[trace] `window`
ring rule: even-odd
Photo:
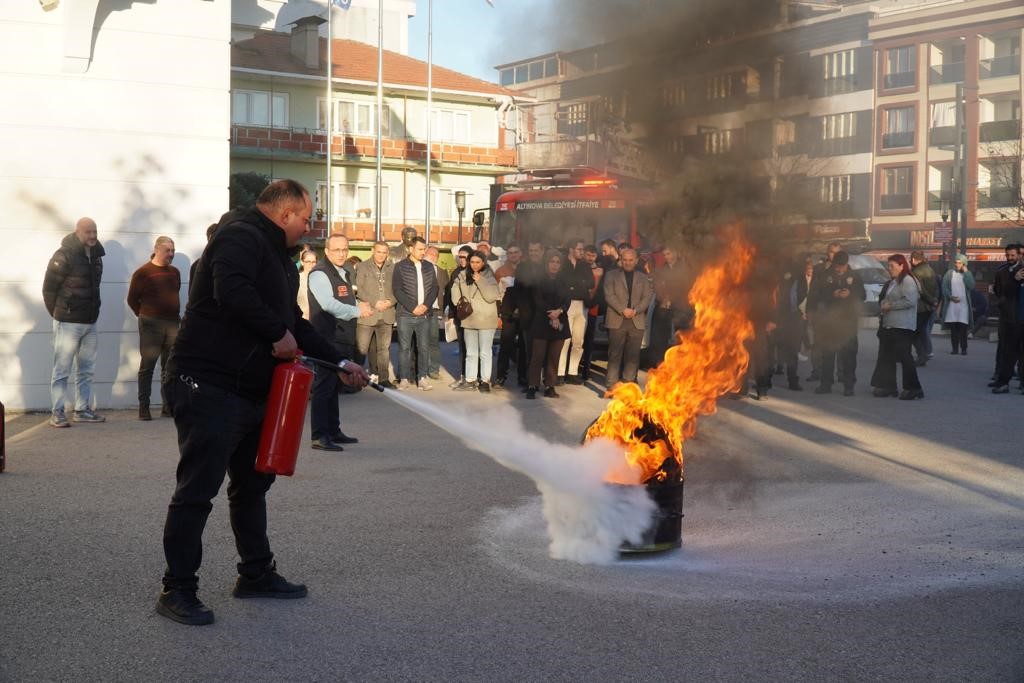
[[[931,125],[932,128],[952,127],[955,126],[956,112],[956,103],[952,101],[948,102],[937,102],[932,104]]]
[[[544,78],[544,63],[539,61],[538,62],[534,62],[529,65],[529,80],[536,80]]]
[[[913,190],[914,182],[912,166],[882,168],[881,173],[881,186],[880,207],[881,211],[898,210],[913,210]]]
[[[331,201],[331,209],[335,218],[373,218],[373,212],[375,204],[375,185],[368,184],[333,183],[333,190]],[[384,185],[381,189],[381,218],[390,218],[390,186]],[[322,211],[326,209],[324,200],[326,184],[320,181],[317,186],[316,208]]]
[[[528,80],[528,65],[520,65],[515,68],[515,83],[522,83]]]
[[[914,146],[916,123],[916,108],[912,106],[896,107],[883,110],[883,126],[882,149],[906,148]]]
[[[470,141],[470,117],[469,112],[451,110],[433,109],[431,119],[431,141],[441,141],[467,143]]]
[[[820,178],[820,188],[819,197],[821,202],[827,204],[837,204],[846,203],[851,201],[851,175],[841,175],[839,176],[830,176]]]
[[[886,64],[884,82],[884,89],[890,89],[914,86],[916,81],[916,46],[903,46],[886,50]]]
[[[708,100],[717,100],[730,98],[738,88],[740,78],[735,74],[723,74],[709,77],[706,82],[706,96]]]
[[[372,136],[376,135],[376,103],[345,100],[334,100],[333,125],[334,132],[349,135],[359,135]],[[320,98],[318,102],[318,116],[317,127],[322,130],[327,130],[327,118],[326,99]],[[391,113],[389,107],[386,103],[383,108],[382,136],[387,137],[391,135]]]
[[[821,140],[831,140],[855,137],[856,133],[856,116],[854,111],[845,113],[829,115],[822,117]]]
[[[855,78],[856,72],[856,54],[854,48],[824,55],[824,68],[825,94],[830,95],[853,91],[856,84]]]
[[[585,135],[589,133],[588,124],[589,119],[588,114],[588,103],[575,103],[560,108],[560,111],[556,114],[559,120],[558,131],[561,134],[577,137]]]
[[[455,207],[455,192],[458,190],[454,188],[441,188],[433,187],[431,190],[431,218],[433,219],[453,221],[458,219],[458,213]]]
[[[232,123],[259,126],[282,127],[288,127],[288,95],[284,93],[274,93],[262,91],[242,90],[234,90],[232,94]]]
[[[793,121],[785,120],[780,121],[776,121],[774,127],[774,144],[781,154],[788,154],[792,153],[794,142],[795,144],[796,126]]]
[[[685,92],[683,83],[676,81],[663,85],[661,90],[663,107],[672,108],[682,106],[685,102]]]
[[[510,69],[504,69],[499,72],[499,79],[500,85],[505,86],[513,85],[515,81],[515,74],[513,69],[509,68]]]
[[[559,75],[558,58],[548,58],[544,64],[544,77],[547,78],[554,77]]]
[[[733,140],[733,130],[713,130],[704,133],[704,154],[711,155],[725,154],[732,150]]]

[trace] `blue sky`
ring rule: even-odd
[[[493,69],[495,65],[554,50],[553,39],[545,36],[555,33],[544,30],[546,10],[557,0],[495,0],[493,9],[485,0],[433,0],[433,63],[495,83],[498,73]],[[417,15],[409,22],[409,54],[418,59],[427,60],[427,0],[417,0]]]

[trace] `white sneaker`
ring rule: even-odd
[[[433,389],[433,385],[428,382],[426,377],[419,379],[418,388],[422,391],[429,391]]]
[[[414,387],[408,379],[403,379],[397,384],[396,389],[401,390],[410,390]]]

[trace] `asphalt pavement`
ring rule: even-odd
[[[282,575],[309,584],[309,598],[293,602],[232,599],[236,558],[222,491],[207,526],[199,594],[217,615],[212,626],[186,627],[157,616],[153,609],[163,567],[161,531],[177,459],[173,421],[138,422],[131,411],[107,411],[107,423],[52,430],[41,413],[8,416],[8,471],[0,476],[0,681],[1024,681],[1024,448],[1019,434],[1024,394],[992,395],[985,386],[992,369],[995,344],[972,342],[969,356],[949,356],[946,338],[935,338],[935,358],[920,372],[926,398],[918,401],[873,398],[867,385],[876,352],[874,334],[862,330],[856,397],[788,391],[781,376],[766,401],[722,399],[719,414],[701,419],[696,437],[688,442],[682,549],[597,567],[551,560],[536,486],[375,391],[341,397],[345,432],[362,440],[338,454],[302,449],[295,477],[278,479],[269,496],[270,537]],[[561,387],[562,398],[527,401],[515,390],[482,395],[451,392],[443,386],[417,396],[472,419],[474,404],[503,405],[522,413],[528,428],[558,442],[574,443],[605,403],[594,387]]]

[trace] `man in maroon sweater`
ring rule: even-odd
[[[127,300],[128,305],[138,317],[141,357],[138,380],[139,420],[151,421],[150,402],[152,378],[157,359],[160,359],[162,373],[161,378],[162,416],[171,416],[165,390],[167,383],[167,358],[176,338],[180,321],[180,304],[179,295],[181,284],[180,272],[171,263],[175,254],[175,245],[171,237],[161,236],[156,239],[151,260],[136,270],[132,275]]]

